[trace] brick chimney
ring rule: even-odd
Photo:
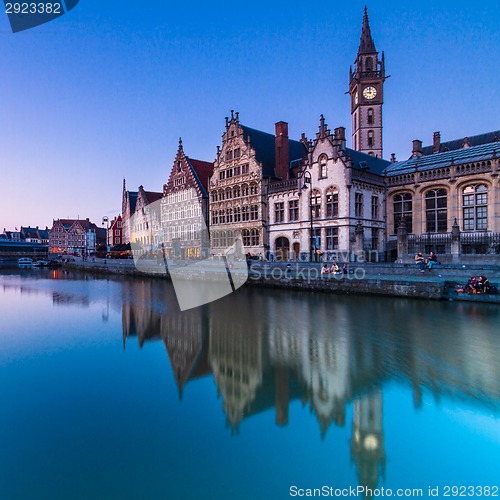
[[[441,146],[440,139],[440,132],[438,131],[433,133],[433,153],[438,153],[440,150],[440,144]]]
[[[283,180],[289,179],[289,153],[288,130],[288,123],[281,121],[275,124],[275,157],[276,175]]]
[[[422,141],[420,140],[413,140],[412,143],[413,144],[412,151],[412,156],[413,158],[417,157],[422,156]]]
[[[340,147],[343,151],[346,147],[345,128],[343,127],[339,127],[334,129],[334,137],[335,141]]]

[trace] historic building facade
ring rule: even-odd
[[[339,126],[332,135],[321,115],[319,130],[314,140],[306,141],[309,152],[298,168],[290,170],[290,180],[271,183],[269,189],[271,249],[278,260],[355,260],[362,257],[355,254],[365,251],[373,251],[373,261],[383,251],[385,234],[384,227],[384,180],[381,174],[390,163],[374,156],[346,148],[345,128]]]
[[[213,164],[208,162],[189,158],[184,152],[181,139],[168,182],[164,186],[161,202],[161,238],[165,255],[169,257],[190,258],[200,258],[208,256],[210,245],[208,230],[206,223],[208,216],[208,185],[209,179],[213,172]]]
[[[142,185],[138,189],[135,206],[135,212],[129,217],[129,232],[131,244],[136,244],[135,250],[139,252],[146,251],[156,251],[159,247],[161,230],[160,210],[159,203],[155,203],[161,199],[163,193],[146,191]]]
[[[413,141],[412,155],[408,160],[392,163],[385,171],[387,190],[386,194],[388,218],[387,223],[389,237],[388,248],[391,260],[404,258],[404,253],[411,254],[416,251],[434,251],[440,254],[500,254],[500,130],[485,134],[442,143],[439,132],[434,133],[433,146],[423,147],[420,140]],[[409,235],[407,244],[397,250],[397,232]]]
[[[288,138],[288,125],[284,122],[277,122],[275,136],[240,124],[238,113],[231,112],[231,118],[226,118],[226,128],[222,138],[222,146],[217,148],[217,157],[214,163],[214,171],[209,183],[211,254],[221,256],[235,243],[235,238],[242,237],[243,252],[255,256],[266,257],[269,249],[268,190],[269,182],[273,179],[282,178],[287,179],[290,161],[300,160],[306,152],[304,145],[297,141],[293,141]]]

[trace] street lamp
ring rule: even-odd
[[[312,262],[313,260],[313,252],[315,248],[313,232],[313,217],[312,194],[312,177],[310,172],[304,166],[304,169],[298,172],[297,177],[299,179],[303,179],[301,187],[299,191],[299,197],[302,193],[300,192],[307,190],[309,185],[311,192],[309,196],[309,216],[310,220],[309,237],[309,261]]]
[[[108,246],[108,240],[109,234],[108,236],[109,226],[108,228],[109,219],[107,216],[103,216],[102,220],[102,224],[105,230],[106,230],[105,237],[106,254],[107,254],[109,250]],[[97,246],[97,237],[96,239],[96,248]]]

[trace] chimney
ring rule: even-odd
[[[417,157],[422,156],[422,141],[418,140],[413,140],[412,143],[413,144],[412,151],[412,156],[413,158]]]
[[[345,149],[346,147],[345,128],[343,127],[339,127],[334,129],[334,136],[335,142],[339,145],[341,149]]]
[[[440,150],[440,144],[441,146],[440,139],[440,132],[438,131],[433,133],[433,153],[438,153]]]
[[[275,157],[276,175],[283,180],[289,179],[289,153],[288,130],[288,123],[281,121],[275,124]]]
[[[393,164],[394,163],[398,160],[396,160],[396,156],[395,153],[391,153],[391,157],[390,160]]]

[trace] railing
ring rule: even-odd
[[[414,253],[421,252],[428,254],[432,251],[439,255],[441,254],[451,253],[451,233],[424,233],[424,234],[417,236],[413,234],[408,235],[408,252],[412,254]]]
[[[500,233],[486,232],[464,232],[460,233],[461,254],[476,254],[480,255],[495,254],[500,254]],[[411,255],[420,251],[427,254],[432,251],[440,255],[451,253],[451,233],[425,233],[418,236],[412,234],[408,235],[408,251]]]

